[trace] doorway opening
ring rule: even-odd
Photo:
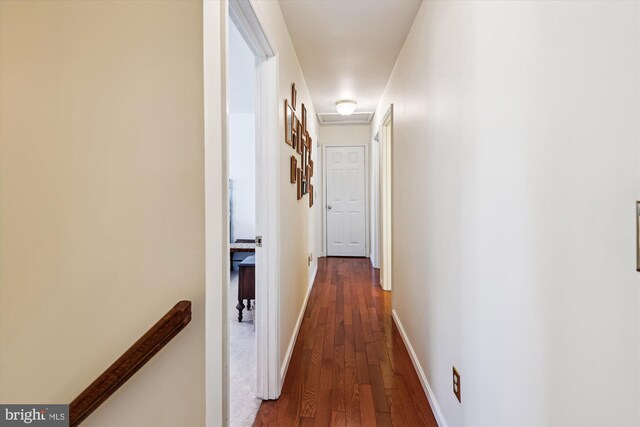
[[[381,122],[381,128],[379,133],[380,145],[380,222],[380,254],[381,262],[380,281],[382,289],[386,291],[391,291],[392,287],[392,250],[393,246],[392,229],[392,206],[393,196],[392,191],[393,187],[392,178],[393,112],[393,106],[392,104]]]
[[[229,24],[228,39],[228,158],[229,235],[230,251],[230,277],[228,289],[229,394],[229,423],[232,427],[252,424],[261,402],[257,397],[256,329],[255,316],[257,308],[255,290],[257,276],[255,251],[256,221],[256,101],[255,87],[256,75],[254,55],[233,21]]]
[[[275,399],[280,395],[278,288],[278,166],[277,150],[273,147],[277,140],[278,107],[277,86],[277,58],[249,1],[245,0],[231,0],[228,4],[227,46],[228,56],[226,77],[227,95],[227,144],[228,244],[229,274],[227,283],[226,352],[228,356],[226,396],[227,406],[227,424],[233,426],[252,425],[262,399]]]

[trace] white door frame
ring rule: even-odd
[[[256,190],[261,197],[256,202],[257,208],[264,208],[256,229],[263,237],[263,247],[257,257],[261,280],[264,286],[258,285],[256,289],[262,310],[256,310],[257,377],[256,394],[265,399],[276,399],[281,391],[279,364],[280,331],[279,322],[279,207],[276,203],[279,199],[278,172],[280,166],[277,151],[265,146],[276,143],[279,105],[277,94],[278,58],[269,48],[259,23],[247,0],[204,0],[203,7],[204,171],[205,271],[205,372],[206,426],[226,426],[229,422],[229,373],[228,328],[230,319],[228,313],[229,250],[228,151],[227,74],[229,10],[240,23],[238,27],[254,52],[262,52],[256,64],[258,104],[256,110],[256,168],[262,178]],[[193,306],[195,311],[203,308]]]
[[[328,257],[328,240],[327,217],[327,212],[328,207],[327,198],[327,169],[326,154],[327,148],[336,147],[345,148],[364,147],[364,158],[365,168],[364,172],[365,178],[365,189],[364,193],[365,203],[365,257],[367,257],[370,252],[369,245],[369,234],[370,230],[369,225],[369,176],[368,147],[366,144],[355,144],[351,145],[333,144],[322,145],[322,157],[323,163],[322,167],[323,171],[322,184],[322,190],[323,212],[322,217],[324,233],[324,255]]]
[[[373,268],[380,269],[380,132],[378,131],[371,142],[371,168],[370,166],[371,183],[370,202],[371,200],[370,217],[370,242],[371,249],[370,259]]]
[[[392,213],[393,199],[393,184],[392,180],[393,174],[392,164],[393,140],[393,104],[391,104],[380,125],[380,179],[381,201],[380,208],[381,230],[380,236],[381,256],[381,265],[380,280],[382,289],[386,291],[392,291],[393,263],[393,217]]]
[[[206,426],[222,426],[228,424],[228,376],[227,329],[228,310],[227,282],[229,273],[228,236],[227,145],[226,80],[227,1],[206,0],[203,5],[203,85],[204,117],[204,180],[205,202],[204,210],[205,230],[205,332],[205,406]],[[194,306],[194,312],[203,308]]]
[[[256,300],[263,309],[256,310],[256,397],[263,399],[275,399],[279,397],[281,387],[279,361],[280,336],[279,319],[279,189],[278,180],[279,160],[278,151],[273,146],[278,140],[278,59],[267,37],[253,8],[248,0],[229,0],[229,15],[256,57],[256,234],[262,237],[262,247],[256,247]]]

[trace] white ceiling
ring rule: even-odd
[[[279,0],[283,14],[299,60],[317,113],[335,112],[335,102],[341,99],[352,99],[358,102],[356,112],[374,111],[392,71],[398,55],[421,4],[421,0]]]

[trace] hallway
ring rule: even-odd
[[[283,426],[303,425],[422,426],[437,426],[436,422],[400,334],[391,317],[391,294],[382,290],[379,285],[378,271],[371,268],[369,258],[320,258],[318,271],[284,384],[281,397],[276,401],[263,401],[254,426],[272,425]]]

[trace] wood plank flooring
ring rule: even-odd
[[[378,271],[371,268],[370,260],[361,258],[320,258],[318,271],[284,383],[281,397],[275,401],[263,401],[253,426],[424,426],[435,427],[437,424],[400,334],[391,317],[391,294],[382,290],[379,285]]]

